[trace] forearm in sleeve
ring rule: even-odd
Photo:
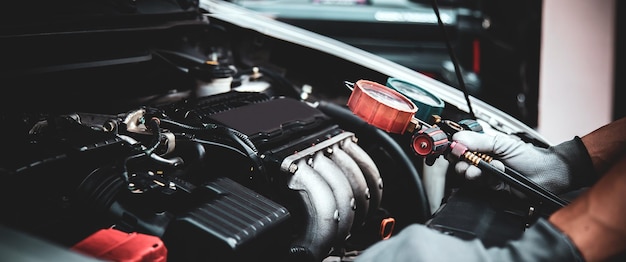
[[[510,241],[506,246],[485,248],[479,239],[465,240],[452,236],[444,234],[420,224],[411,225],[404,229],[397,235],[373,245],[357,257],[356,262],[385,261],[403,262],[436,261],[501,262],[514,261],[549,261],[553,262],[564,261],[583,261],[581,255],[566,235],[563,234],[544,219],[540,219],[527,230],[520,239]]]

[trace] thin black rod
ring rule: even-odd
[[[441,19],[439,10],[437,0],[432,0],[432,6],[437,18],[439,26],[442,31],[446,46],[454,67],[459,86],[463,92],[468,106],[469,113],[472,119],[477,119],[473,111],[471,103],[469,97],[469,93],[466,87],[459,65],[458,60],[452,47],[445,27]]]

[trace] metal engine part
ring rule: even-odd
[[[318,258],[326,255],[327,249],[322,243],[333,243],[335,248],[340,248],[342,243],[349,235],[351,228],[355,225],[354,221],[364,221],[369,209],[378,209],[379,199],[372,200],[370,191],[382,192],[382,180],[377,172],[370,172],[375,165],[369,158],[363,158],[359,155],[350,156],[342,150],[343,145],[350,147],[359,147],[353,142],[354,134],[349,132],[345,132],[287,157],[281,162],[281,170],[293,174],[290,180],[290,189],[299,191],[306,208],[307,215],[312,218],[307,224],[307,233],[301,236],[297,243],[307,243],[311,250]],[[376,181],[375,184],[352,183],[351,181]],[[332,201],[328,199],[328,194],[319,194],[320,191],[329,191],[333,197]],[[320,176],[325,183],[318,183]],[[329,207],[336,207],[330,212]],[[332,156],[336,154],[340,156]],[[333,221],[329,223],[325,221]]]
[[[266,174],[271,180],[284,182],[274,182],[276,187],[290,189],[299,198],[296,205],[304,214],[294,216],[308,218],[300,223],[304,227],[298,237],[292,244],[292,256],[297,257],[305,254],[318,261],[332,253],[341,253],[352,229],[363,224],[368,215],[379,208],[383,191],[382,179],[374,161],[356,143],[356,134],[339,129],[320,111],[302,102],[291,98],[259,99],[252,103],[234,102],[241,99],[248,101],[247,94],[240,94],[239,97],[227,94],[229,101],[220,101],[219,104],[245,105],[219,111],[211,109],[210,104],[204,104],[205,108],[196,108],[193,112],[194,116],[187,115],[187,119],[209,119],[239,131],[247,136],[257,149],[263,160]],[[290,209],[291,214],[299,211]],[[285,203],[278,198],[278,203]]]

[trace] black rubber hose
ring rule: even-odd
[[[494,166],[486,161],[480,160],[477,165],[481,170],[486,171],[496,176],[514,188],[527,195],[534,198],[538,201],[557,209],[565,206],[569,203],[546,189],[514,170],[506,166],[504,172]]]
[[[160,120],[157,118],[150,118],[147,122],[146,124],[153,134],[153,138],[150,145],[145,151],[146,155],[151,155],[155,149],[156,150],[160,145],[162,132],[159,124]]]
[[[248,136],[241,132],[232,128],[224,126],[212,124],[208,127],[198,127],[192,126],[182,123],[166,119],[161,119],[161,122],[166,125],[170,125],[172,127],[179,128],[190,131],[209,132],[219,132],[225,135],[232,141],[239,145],[240,149],[235,151],[239,152],[243,152],[255,165],[255,169],[260,172],[264,174],[265,170],[263,163],[258,154],[258,150]],[[210,143],[206,141],[202,143]]]
[[[317,108],[326,114],[336,119],[344,121],[344,124],[359,133],[363,133],[375,138],[385,146],[393,156],[393,159],[399,162],[407,170],[408,174],[414,183],[417,204],[412,206],[420,207],[417,223],[423,223],[429,218],[431,213],[428,199],[419,174],[412,161],[394,139],[386,132],[369,124],[357,116],[347,108],[331,102],[320,101]]]
[[[212,125],[212,127],[198,127],[192,126],[182,123],[175,121],[164,119],[160,120],[164,123],[180,128],[191,131],[200,131],[205,132],[210,131],[214,132],[219,131],[227,135],[234,141],[240,141],[244,144],[242,146],[248,147],[252,151],[255,153],[258,153],[258,150],[251,140],[250,140],[248,136],[244,134],[237,130],[227,127],[216,125]]]
[[[450,144],[450,149],[449,153],[462,161],[466,161],[471,164],[476,166],[483,171],[495,176],[513,188],[537,201],[541,204],[546,204],[551,207],[557,209],[566,206],[569,202],[561,198],[510,167],[505,166],[504,171],[499,169],[473,152],[468,151],[466,146],[455,141]]]
[[[509,167],[505,167],[505,174],[512,179],[519,180],[524,187],[528,187],[527,191],[532,191],[531,194],[539,197],[546,200],[547,202],[551,203],[558,208],[566,206],[569,202],[559,197],[551,192],[540,185],[529,179],[525,176]]]
[[[538,204],[547,208],[548,213],[551,213],[565,206],[569,203],[557,196],[516,171],[506,166],[504,172],[487,162],[480,160],[477,165],[480,169],[498,177],[507,184],[539,202]]]

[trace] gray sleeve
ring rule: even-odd
[[[570,261],[584,261],[582,255],[569,238],[545,219],[539,219],[534,225],[527,230],[519,240],[509,242],[506,246],[499,248],[490,248],[486,251],[491,261]]]
[[[484,262],[495,261],[499,262],[518,261],[549,261],[553,262],[564,261],[583,261],[582,257],[570,240],[547,221],[540,218],[536,223],[527,230],[520,239],[512,241],[503,247],[485,248],[479,240],[465,240],[444,234],[420,224],[411,225],[405,228],[399,233],[387,240],[380,241],[367,249],[356,258],[355,262],[384,261],[402,262],[437,261],[451,261]]]

